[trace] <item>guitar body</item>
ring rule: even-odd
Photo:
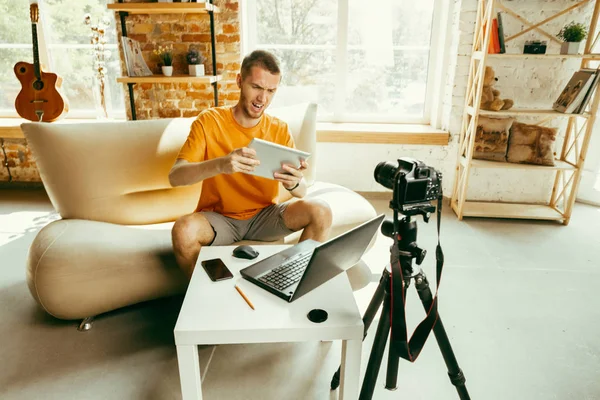
[[[38,80],[35,74],[35,65],[25,62],[18,62],[14,67],[14,71],[21,84],[22,88],[15,101],[15,107],[18,113],[22,118],[37,122],[40,121],[38,113],[43,112],[41,122],[52,122],[58,119],[68,111],[68,104],[64,99],[59,90],[63,80],[56,75],[57,74],[40,71],[40,79]]]

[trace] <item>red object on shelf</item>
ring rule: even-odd
[[[494,48],[494,54],[500,53],[500,47],[498,29],[498,22],[496,18],[494,18],[492,22],[492,37]]]

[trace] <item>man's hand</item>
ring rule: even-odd
[[[248,173],[254,171],[255,167],[261,163],[256,157],[256,150],[244,147],[233,150],[230,154],[222,158],[220,169],[220,173],[230,174],[238,172]]]
[[[304,160],[302,160],[299,169],[287,164],[283,164],[282,168],[286,173],[275,173],[274,176],[275,180],[281,182],[284,187],[289,190],[297,186],[303,177],[302,171],[308,168],[308,163]]]

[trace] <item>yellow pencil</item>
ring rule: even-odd
[[[235,287],[236,289],[246,302],[253,310],[255,309],[253,305],[249,299],[247,297],[237,285],[235,285]]]

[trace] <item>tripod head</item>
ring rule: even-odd
[[[390,206],[394,211],[393,221],[384,221],[381,228],[381,232],[386,236],[394,239],[394,244],[391,249],[392,257],[391,256],[392,263],[396,260],[400,260],[405,276],[409,277],[413,275],[412,260],[414,258],[417,265],[421,265],[427,253],[427,251],[419,247],[416,242],[417,234],[417,224],[416,220],[411,220],[411,216],[421,215],[427,224],[433,211],[434,213],[437,208],[430,203],[424,203],[412,206],[409,210],[401,212],[405,214],[399,218],[400,210],[395,209],[390,201]]]

